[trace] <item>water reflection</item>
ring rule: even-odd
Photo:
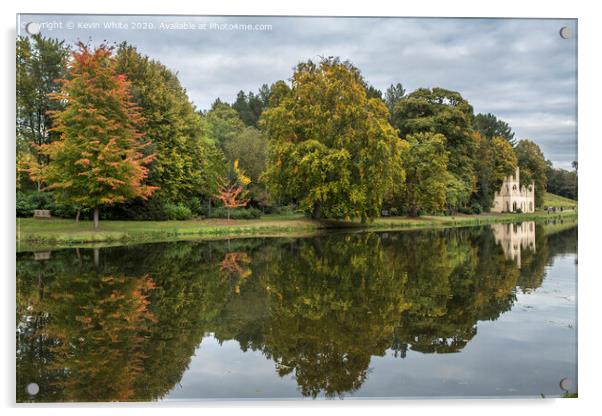
[[[255,350],[273,361],[277,375],[294,376],[301,395],[336,397],[355,392],[368,380],[371,359],[391,352],[402,360],[410,350],[427,354],[460,352],[477,335],[477,322],[495,320],[514,305],[519,287],[524,293],[540,286],[545,276],[545,266],[556,254],[576,251],[576,227],[552,225],[550,232],[532,222],[518,225],[421,232],[337,234],[304,239],[246,239],[210,242],[188,242],[86,250],[60,250],[41,258],[31,253],[19,253],[17,264],[17,401],[141,401],[161,399],[179,382],[203,336],[210,332],[220,343],[235,340],[242,351]],[[40,385],[40,394],[30,398],[24,388],[31,381]]]

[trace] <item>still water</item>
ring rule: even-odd
[[[94,249],[75,249],[17,254],[17,401],[125,401],[284,398],[353,398],[523,396],[563,396],[560,380],[570,393],[577,390],[577,336],[576,331],[577,223],[536,224],[526,223],[434,231],[335,233],[307,238],[258,238],[152,244]],[[37,394],[29,394],[26,387],[38,386]]]

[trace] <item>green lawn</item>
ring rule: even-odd
[[[547,193],[544,196],[544,206],[547,207],[567,208],[572,209],[578,206],[577,201],[570,199],[557,195],[545,192]]]
[[[576,217],[576,211],[566,210],[562,213],[550,214],[539,212],[528,214],[492,214],[445,216],[427,216],[418,218],[398,217],[379,218],[370,223],[362,224],[358,221],[315,221],[298,214],[290,215],[266,215],[256,220],[238,220],[210,219],[179,221],[101,221],[99,230],[94,230],[91,221],[80,221],[78,225],[71,219],[45,219],[17,218],[17,251],[33,249],[108,244],[117,244],[182,240],[191,239],[209,239],[245,236],[297,236],[314,234],[325,229],[342,228],[390,230],[400,229],[456,227],[486,224],[498,222],[510,222],[561,217]]]

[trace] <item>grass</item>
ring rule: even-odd
[[[428,216],[416,218],[400,217],[379,218],[370,223],[365,224],[355,221],[315,221],[298,214],[292,215],[268,215],[256,220],[235,220],[211,219],[180,221],[101,221],[99,230],[94,230],[91,221],[80,221],[78,225],[71,219],[45,219],[17,218],[17,251],[92,245],[105,245],[198,239],[230,238],[248,236],[296,236],[311,235],[326,229],[339,229],[344,228],[386,230],[396,230],[420,228],[441,228],[480,225],[501,222],[511,222],[549,218],[576,218],[576,211],[566,210],[555,214],[550,214],[540,211],[530,214],[495,214],[440,216]]]
[[[559,208],[561,207],[565,209],[572,209],[576,208],[578,204],[577,201],[557,195],[546,192],[544,196],[544,207],[555,207]]]

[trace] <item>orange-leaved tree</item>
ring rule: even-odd
[[[232,167],[226,177],[221,177],[218,184],[218,193],[215,197],[222,201],[227,211],[227,219],[230,220],[230,211],[232,208],[243,207],[247,205],[249,201],[247,197],[248,191],[246,188],[251,181],[238,166],[238,160],[234,160]]]
[[[62,80],[60,93],[51,94],[51,98],[65,102],[64,109],[50,113],[55,122],[54,130],[60,133],[60,140],[42,146],[42,150],[49,158],[50,164],[40,173],[48,184],[48,190],[54,191],[59,200],[77,207],[90,208],[94,210],[94,229],[98,228],[100,206],[112,205],[134,198],[146,198],[158,188],[144,184],[149,169],[145,167],[155,157],[146,150],[150,142],[144,140],[144,134],[139,131],[144,121],[136,104],[132,102],[129,83],[125,76],[117,73],[116,62],[112,56],[112,49],[104,44],[93,50],[83,43],[78,43],[79,49],[72,54],[66,79]]]

